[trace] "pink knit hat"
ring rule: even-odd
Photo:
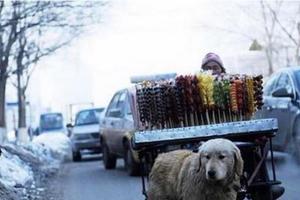
[[[202,67],[206,65],[209,62],[213,61],[219,64],[222,69],[223,73],[225,73],[225,69],[223,65],[223,63],[221,59],[217,54],[211,52],[207,54],[206,54],[202,61]]]

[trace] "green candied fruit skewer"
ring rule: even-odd
[[[222,97],[223,103],[222,102],[223,109],[224,111],[228,110],[229,111],[229,115],[227,117],[225,113],[226,122],[227,121],[232,121],[231,117],[230,100],[230,81],[226,78],[222,80],[223,90],[222,96],[224,97]]]
[[[218,77],[217,76],[214,82],[213,97],[215,103],[215,107],[214,111],[217,112],[218,119],[218,123],[219,122],[223,121],[221,119],[220,109],[223,107],[222,95],[223,91],[222,93],[223,87],[222,89],[222,84],[221,79],[220,81]]]

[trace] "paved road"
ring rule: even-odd
[[[86,159],[82,162],[76,163],[68,163],[64,166],[63,173],[60,179],[61,179],[62,183],[64,200],[136,200],[143,199],[141,192],[141,181],[140,177],[129,177],[124,169],[122,160],[118,160],[117,167],[115,170],[105,170],[101,160],[99,156],[97,157],[90,157]]]
[[[141,193],[141,182],[140,177],[129,177],[124,169],[122,160],[118,160],[117,169],[108,171],[104,169],[100,156],[92,157],[85,158],[83,162],[75,163],[68,163],[63,166],[62,174],[59,179],[61,192],[64,200],[140,200],[144,199]],[[278,179],[282,181],[287,191],[281,199],[295,200],[299,200],[300,188],[299,186],[300,182],[300,167],[296,165],[289,155],[285,154],[276,154],[276,166]]]
[[[300,166],[296,164],[296,163],[293,158],[289,155],[284,153],[275,153],[276,159],[276,166],[275,164],[277,179],[281,181],[282,181],[282,183],[285,188],[285,192],[282,198],[280,199],[285,200],[298,200],[300,199],[299,194],[300,196]]]

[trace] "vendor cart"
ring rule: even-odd
[[[195,75],[175,76],[171,79],[168,77],[164,79],[160,77],[156,79],[147,79],[144,81],[138,80],[135,89],[132,93],[132,107],[136,108],[133,113],[136,130],[131,139],[131,146],[138,154],[141,164],[143,193],[147,200],[147,185],[148,175],[158,154],[177,149],[189,149],[196,152],[201,144],[201,143],[214,138],[225,138],[234,142],[240,149],[244,162],[244,172],[241,178],[241,188],[238,192],[238,199],[269,200],[277,199],[284,193],[284,189],[276,176],[274,162],[272,144],[272,139],[276,134],[278,127],[277,119],[253,119],[252,117],[255,111],[260,110],[263,104],[262,93],[262,76],[232,75],[224,74],[215,76],[205,73],[199,73]],[[266,160],[270,158],[271,171],[268,171]]]
[[[142,179],[143,193],[147,200],[147,185],[148,175],[154,162],[156,157],[159,153],[168,151],[173,149],[186,148],[196,151],[201,143],[210,139],[217,138],[226,138],[234,141],[241,151],[244,162],[244,172],[241,181],[242,186],[238,193],[238,199],[260,199],[269,200],[276,199],[283,194],[284,190],[282,187],[278,187],[281,183],[276,177],[273,154],[272,143],[272,139],[275,135],[278,128],[277,119],[260,119],[258,120],[242,121],[218,124],[179,128],[147,131],[139,131],[135,132],[132,141],[133,148],[138,151],[139,157],[142,163]],[[268,152],[270,153],[271,173],[271,177],[269,177],[266,162]]]

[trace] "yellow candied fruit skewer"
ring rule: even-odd
[[[232,111],[236,113],[237,112],[238,112],[237,98],[236,93],[237,95],[236,88],[236,83],[234,82],[232,82],[230,86],[230,93],[231,107]]]
[[[248,101],[248,107],[250,115],[252,115],[253,114],[255,109],[254,106],[255,105],[254,98],[254,90],[253,79],[250,77],[249,76],[246,80],[247,87]]]
[[[206,107],[207,107],[208,103],[207,104],[206,93],[204,81],[204,78],[202,73],[198,73],[196,76],[198,80],[198,84],[197,85],[199,89],[199,93],[203,102],[203,106]]]
[[[213,89],[214,77],[208,74],[203,73],[199,73],[198,75],[197,73],[198,85],[198,89],[199,87],[201,97],[203,101],[204,106],[209,107],[213,107],[215,103],[214,104],[213,95]]]
[[[213,90],[214,80],[213,76],[209,75],[207,75],[207,85],[208,93],[207,91],[208,104],[210,108],[214,106],[215,104],[213,97]]]

